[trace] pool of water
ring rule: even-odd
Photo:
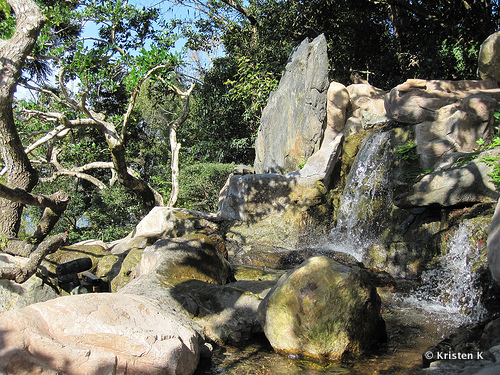
[[[200,375],[223,374],[289,375],[304,374],[308,375],[353,374],[418,374],[422,367],[422,355],[428,347],[439,342],[454,329],[456,320],[447,313],[441,312],[431,308],[427,309],[413,306],[405,296],[401,294],[380,290],[381,297],[383,302],[383,315],[386,325],[389,340],[377,350],[353,361],[345,363],[337,362],[324,366],[309,362],[286,357],[276,354],[263,336],[259,337],[242,347],[232,347],[216,348],[211,359],[203,359],[195,374]]]

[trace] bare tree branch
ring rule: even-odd
[[[66,245],[68,242],[68,235],[65,233],[61,233],[42,242],[29,256],[29,258],[25,265],[21,267],[0,267],[0,279],[7,279],[12,280],[18,283],[23,283],[31,277],[35,273],[45,256],[56,251],[61,247]]]
[[[163,69],[169,68],[169,65],[158,65],[148,71],[144,77],[139,81],[131,95],[129,100],[129,104],[123,120],[123,125],[120,138],[123,140],[125,139],[127,130],[128,130],[128,126],[130,121],[130,117],[135,106],[138,94],[139,94],[142,84],[148,79],[157,71]]]

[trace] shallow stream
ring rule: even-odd
[[[404,293],[392,293],[386,290],[379,290],[383,303],[383,316],[387,326],[388,340],[377,352],[371,353],[351,362],[345,363],[336,362],[324,367],[316,364],[282,356],[275,353],[265,338],[261,337],[243,347],[229,347],[216,349],[211,360],[203,360],[194,374],[199,375],[220,374],[293,375],[304,374],[308,375],[353,374],[418,374],[422,367],[422,355],[430,346],[439,342],[456,327],[457,323],[461,321],[463,317],[456,317],[438,309],[434,309],[429,304],[429,311],[411,305],[410,301]]]

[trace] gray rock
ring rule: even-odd
[[[493,218],[490,226],[488,236],[487,243],[488,255],[487,253],[488,266],[493,277],[497,284],[500,284],[500,199],[497,204]]]
[[[195,323],[202,327],[205,335],[219,345],[230,344],[238,344],[250,339],[256,333],[262,332],[262,328],[257,318],[258,307],[267,293],[275,284],[277,280],[233,282],[223,286],[210,284],[195,280],[191,280],[178,285],[171,290],[172,296],[184,301],[188,296],[197,306],[196,314],[193,318]]]
[[[488,37],[482,44],[480,48],[478,59],[478,73],[481,79],[486,79],[491,78],[498,82],[500,81],[500,32],[496,32]]]
[[[256,173],[284,173],[299,169],[299,165],[303,163],[315,152],[319,149],[322,140],[326,114],[326,97],[329,84],[328,77],[328,61],[326,37],[322,34],[310,42],[306,39],[292,52],[277,90],[271,94],[262,115],[255,146],[256,154],[254,166]]]

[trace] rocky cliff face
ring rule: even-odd
[[[277,90],[271,94],[262,116],[255,147],[256,155],[254,167],[257,173],[285,173],[299,169],[299,165],[305,163],[310,156],[319,149],[319,145],[322,139],[326,113],[326,97],[329,83],[328,78],[328,62],[326,38],[322,34],[312,41],[305,40],[292,52]]]

